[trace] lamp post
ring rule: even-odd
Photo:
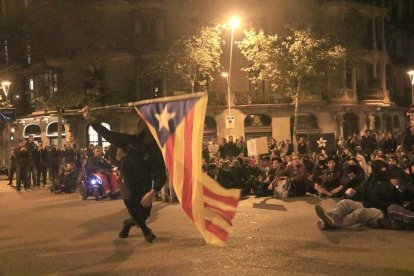
[[[222,72],[221,75],[224,78],[226,78],[227,85],[228,107],[228,114],[230,117],[231,112],[230,97],[230,92],[229,77],[229,73],[225,72]]]
[[[231,103],[230,97],[231,95],[231,82],[232,62],[233,49],[234,39],[234,30],[240,25],[240,21],[238,18],[234,17],[232,17],[229,22],[229,24],[231,28],[231,34],[230,49],[229,68],[227,75],[228,96],[228,102],[229,114],[227,115],[230,115]]]
[[[409,77],[411,82],[411,95],[412,105],[414,105],[414,70],[411,70],[406,73],[410,76]]]

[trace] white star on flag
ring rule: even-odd
[[[167,106],[166,104],[161,114],[156,114],[155,116],[159,122],[159,132],[164,126],[169,132],[169,121],[174,118],[175,118],[176,114],[175,112],[173,113],[168,113]]]
[[[320,137],[320,138],[318,141],[317,139],[318,147],[326,147],[326,142],[328,141],[322,138],[324,137]]]

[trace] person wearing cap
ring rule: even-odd
[[[96,121],[91,115],[89,111],[89,107],[85,107],[81,111],[84,117],[97,133],[108,141],[124,151],[125,155],[121,161],[120,172],[120,179],[119,184],[124,203],[127,208],[131,218],[124,221],[123,227],[119,235],[120,238],[127,238],[131,227],[137,225],[141,230],[146,241],[151,243],[156,237],[150,228],[147,226],[146,221],[150,215],[153,200],[157,193],[161,190],[167,179],[165,166],[161,151],[149,130],[145,125],[145,123],[140,119],[137,126],[138,130],[137,134],[130,134],[109,130]]]
[[[345,186],[341,182],[342,174],[343,172],[336,165],[337,162],[335,158],[330,156],[325,160],[326,164],[326,168],[321,171],[319,175],[314,175],[314,188],[318,193],[319,196],[326,196],[328,197],[337,196],[341,194]]]

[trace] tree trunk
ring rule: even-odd
[[[58,130],[57,128],[58,136],[58,148],[61,149],[62,145],[62,109],[60,108],[58,108]]]
[[[297,133],[298,115],[297,117],[298,109],[298,105],[299,97],[297,92],[294,99],[295,103],[294,116],[294,118],[293,134],[292,141],[295,153],[299,152],[298,151],[297,134]]]

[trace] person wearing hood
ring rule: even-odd
[[[347,227],[360,224],[376,227],[382,226],[381,219],[388,215],[388,208],[394,204],[401,205],[402,201],[399,190],[393,185],[390,182],[387,163],[380,160],[372,161],[372,174],[368,180],[359,189],[353,190],[350,194],[354,200],[344,199],[338,202],[337,206],[329,212],[325,211],[319,204],[315,206],[316,213],[319,218],[317,222],[318,227],[322,230]]]
[[[157,193],[161,190],[167,179],[165,166],[162,154],[155,140],[146,126],[144,122],[140,119],[137,126],[138,130],[137,134],[133,134],[125,133],[109,130],[92,118],[88,107],[84,107],[81,111],[84,117],[97,133],[107,140],[110,143],[115,145],[125,153],[120,166],[120,178],[119,185],[123,199],[131,218],[124,221],[123,227],[119,235],[120,238],[127,238],[131,227],[135,225],[140,228],[146,241],[151,243],[156,237],[150,228],[147,226],[146,221],[150,215],[153,200]]]

